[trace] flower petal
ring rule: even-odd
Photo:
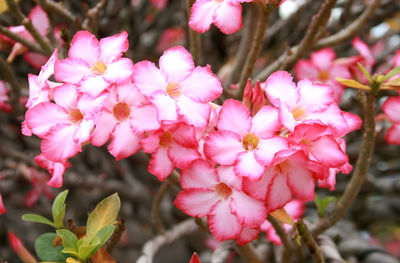
[[[318,161],[325,165],[329,167],[339,167],[343,165],[349,161],[348,157],[343,151],[335,140],[330,136],[323,136],[312,143],[311,147],[310,152]]]
[[[109,64],[113,62],[117,59],[121,58],[122,54],[128,50],[129,46],[128,36],[127,32],[124,31],[119,34],[114,35],[109,37],[103,38],[100,41],[100,49],[101,53],[100,55],[101,59],[105,64]]]
[[[131,60],[127,58],[123,58],[119,59],[113,63],[107,65],[107,68],[103,75],[104,80],[108,82],[109,83],[120,83],[126,80],[132,76],[134,68],[133,64]]]
[[[184,95],[182,95],[176,100],[178,113],[182,116],[186,123],[190,125],[194,125],[196,127],[203,127],[207,126],[210,114],[211,108],[208,103],[199,103],[192,100]]]
[[[152,154],[152,157],[149,162],[148,171],[152,174],[156,176],[161,181],[165,180],[168,176],[168,175],[172,173],[174,166],[170,160],[167,153],[167,148],[160,147],[157,151]]]
[[[269,101],[275,106],[279,106],[280,102],[286,103],[291,107],[297,104],[300,97],[299,92],[294,82],[292,76],[288,72],[284,71],[277,71],[269,76],[265,83],[266,84],[265,89],[266,94]]]
[[[220,5],[221,4],[217,1],[209,0],[198,0],[192,5],[191,10],[191,14],[189,22],[189,26],[194,30],[198,32],[203,33],[207,31],[210,27],[210,26],[214,21],[214,17],[217,9]]]
[[[220,29],[222,33],[227,34],[231,34],[241,29],[242,25],[242,8],[241,4],[234,4],[228,1],[223,1],[220,6],[216,11],[216,15],[214,21],[215,25]]]
[[[135,133],[131,128],[128,121],[124,121],[119,123],[115,128],[111,136],[111,141],[107,148],[111,154],[115,157],[117,161],[132,155],[136,153],[141,148],[140,141],[145,135],[141,133]]]
[[[308,80],[301,80],[298,84],[299,89],[301,98],[299,103],[305,110],[313,112],[319,112],[325,110],[328,106],[334,102],[334,91],[330,86],[326,85],[318,84],[314,84]]]
[[[79,58],[75,59],[69,58],[65,58],[67,59],[57,61],[54,66],[54,74],[55,78],[57,81],[75,84],[80,82],[84,76],[88,76],[91,75],[90,68],[90,67],[86,62]]]
[[[242,231],[242,227],[235,216],[231,212],[229,207],[229,203],[226,201],[220,201],[212,207],[211,212],[208,216],[208,222],[210,231],[215,239],[219,241],[223,241],[235,238]]]
[[[218,130],[227,130],[236,133],[241,136],[243,136],[250,130],[251,126],[251,120],[250,113],[246,107],[240,102],[232,99],[227,99],[224,103],[219,113],[218,121],[217,126]]]
[[[213,190],[207,190],[197,189],[195,190],[187,190],[179,192],[174,202],[178,209],[182,210],[185,213],[193,217],[203,217],[209,214],[212,206],[218,201],[218,199]]]
[[[81,59],[91,65],[98,61],[100,57],[100,48],[99,43],[96,37],[91,33],[87,31],[78,31],[74,36],[71,42],[70,48],[68,52],[69,57],[73,59]]]
[[[268,188],[268,192],[267,197],[266,204],[268,212],[271,212],[277,209],[281,208],[288,202],[292,199],[292,194],[290,188],[288,187],[287,178],[286,174],[276,174],[274,178],[271,181],[271,183]]]
[[[175,121],[179,118],[178,117],[176,106],[176,102],[171,97],[160,91],[158,91],[153,94],[151,98],[151,102],[153,103],[157,110],[157,115],[158,121]]]
[[[243,151],[237,155],[237,157],[234,168],[235,174],[238,176],[247,177],[251,180],[258,180],[261,176],[264,171],[264,166],[257,161],[254,155],[254,151]]]
[[[253,118],[252,121],[252,125],[251,132],[252,132],[259,137],[264,139],[274,137],[277,131],[281,131],[282,125],[279,120],[278,115],[278,110],[275,108],[271,106],[267,105],[267,106],[262,107]]]
[[[288,143],[286,138],[278,136],[275,137],[270,139],[260,140],[257,148],[255,151],[255,157],[258,162],[263,165],[268,166],[274,161],[275,154],[278,152],[289,148]]]
[[[170,48],[164,52],[159,61],[159,66],[162,71],[166,73],[167,79],[167,83],[178,83],[187,77],[191,73],[194,68],[194,63],[191,54],[185,48],[181,46]]]
[[[204,152],[207,157],[216,162],[222,165],[231,165],[235,162],[237,154],[244,151],[239,135],[230,131],[225,130],[212,133],[206,138],[204,145]]]
[[[164,93],[168,84],[159,70],[155,65],[155,64],[149,61],[142,61],[135,64],[134,69],[133,76],[134,82],[137,87],[141,93],[148,97],[150,97],[152,93],[161,89]]]
[[[190,166],[182,170],[180,179],[181,185],[183,189],[211,189],[218,184],[216,172],[215,168],[211,166],[208,162],[202,159],[198,159],[193,162]]]
[[[231,198],[230,208],[232,212],[236,216],[238,220],[243,226],[248,227],[258,227],[266,218],[266,209],[263,202],[252,198],[242,192],[234,191]],[[249,211],[253,211],[250,214]]]
[[[196,149],[190,148],[185,147],[178,144],[172,144],[168,151],[168,155],[173,164],[177,167],[181,169],[183,169],[187,167],[192,162],[197,159],[201,157],[201,156]]]

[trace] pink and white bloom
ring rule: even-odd
[[[344,89],[343,85],[336,81],[335,78],[338,77],[348,79],[352,78],[347,66],[336,61],[336,54],[333,49],[328,47],[312,53],[309,60],[301,60],[295,65],[294,69],[296,76],[299,80],[304,79],[308,79],[315,82],[330,85],[334,90],[334,97],[336,102],[339,103],[341,99]]]
[[[33,133],[42,138],[41,149],[44,156],[49,160],[55,162],[62,162],[80,152],[82,143],[89,140],[91,130],[94,128],[95,113],[90,112],[89,101],[86,96],[78,94],[74,85],[65,84],[54,89],[53,96],[55,103],[47,102],[40,103],[27,111],[25,117],[26,125]]]
[[[388,98],[382,106],[382,108],[385,114],[393,125],[389,129],[386,134],[385,138],[388,143],[393,144],[400,144],[400,96],[395,96],[397,97],[392,97]]]
[[[296,125],[306,120],[316,120],[328,125],[337,132],[350,129],[344,117],[342,112],[334,100],[334,94],[333,89],[329,86],[321,84],[316,84],[306,79],[299,81],[297,86],[293,81],[292,77],[287,71],[279,71],[272,74],[265,82],[265,91],[268,99],[273,105],[279,109],[279,119],[284,126],[292,133]]]
[[[91,143],[96,146],[101,146],[111,139],[111,142],[108,147],[109,152],[118,160],[125,158],[134,154],[141,148],[140,140],[144,138],[144,132],[160,128],[160,124],[157,120],[157,113],[155,108],[141,95],[130,79],[120,84],[116,84],[110,92],[96,121],[96,127],[91,136]]]
[[[206,138],[204,146],[204,152],[207,157],[213,161],[221,165],[234,165],[235,175],[248,177],[253,180],[258,180],[264,171],[264,166],[268,166],[272,163],[274,156],[278,151],[289,148],[286,138],[275,136],[275,133],[280,130],[282,126],[278,119],[278,113],[276,109],[270,106],[265,106],[259,110],[255,116],[251,117],[248,109],[241,102],[231,99],[225,101],[219,113],[217,125],[217,131],[212,133]]]
[[[182,169],[184,169],[192,163],[195,160],[201,157],[200,153],[198,151],[198,144],[196,138],[196,131],[194,127],[183,123],[178,124],[164,125],[158,130],[154,131],[150,131],[148,137],[142,140],[141,143],[143,147],[143,151],[147,153],[151,153],[152,156],[149,162],[148,171],[162,181],[172,172],[175,167]]]
[[[133,64],[131,60],[127,58],[122,58],[122,54],[129,48],[128,36],[126,32],[121,33],[110,37],[104,38],[98,41],[94,35],[86,31],[80,31],[75,34],[72,40],[70,48],[68,53],[69,57],[63,60],[57,61],[55,65],[55,76],[56,80],[67,83],[79,85],[79,90],[91,96],[97,96],[103,91],[110,87],[114,83],[120,83],[131,77],[133,70]]]
[[[266,167],[264,173],[259,181],[255,181],[244,178],[243,181],[243,190],[249,195],[259,200],[264,200],[267,208],[267,211],[270,212],[283,207],[295,197],[300,200],[305,201],[310,201],[314,199],[315,181],[326,174],[321,173],[321,169],[319,164],[308,159],[305,155],[303,151],[298,151],[291,149],[288,150],[283,150],[277,153],[273,163],[270,167]]]
[[[221,241],[238,238],[244,227],[257,227],[266,219],[266,210],[263,202],[250,197],[242,191],[242,179],[234,175],[233,167],[220,166],[216,168],[203,159],[198,159],[191,164],[188,168],[183,170],[181,174],[181,185],[184,190],[179,193],[175,201],[175,205],[184,212],[189,215],[195,217],[202,217],[207,216],[209,228],[212,234],[216,240]]]
[[[35,162],[41,167],[48,170],[51,175],[52,175],[50,179],[47,183],[49,186],[58,188],[62,186],[63,184],[63,175],[65,171],[69,166],[70,168],[70,163],[66,160],[61,161],[59,162],[55,162],[47,159],[43,154],[40,154],[34,158]]]
[[[217,0],[219,1],[211,0],[196,0],[196,2],[192,5],[191,10],[191,14],[189,22],[189,26],[194,30],[198,32],[203,33],[209,30],[211,24],[215,24],[220,30],[222,32],[226,34],[231,34],[241,29],[242,25],[242,8],[241,3],[246,2],[251,2],[254,0]]]
[[[136,64],[133,75],[134,81],[138,89],[154,104],[157,109],[159,122],[166,121],[169,123],[183,121],[190,125],[198,127],[206,127],[210,113],[210,102],[218,98],[222,91],[221,83],[211,71],[209,66],[205,67],[195,67],[190,53],[182,47],[178,46],[165,51],[159,61],[160,70],[151,61],[142,61]]]

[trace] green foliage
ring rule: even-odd
[[[314,201],[318,210],[318,213],[320,217],[324,216],[326,208],[327,208],[329,204],[336,201],[336,198],[332,196],[327,196],[321,199],[316,194]]]
[[[60,245],[55,247],[53,245],[53,241],[56,236],[58,236],[54,233],[46,233],[41,235],[36,239],[34,247],[35,247],[35,251],[40,260],[48,262],[65,262],[68,256],[64,254],[60,251],[64,248]]]
[[[23,220],[32,222],[45,224],[49,225],[53,227],[55,227],[55,224],[48,219],[42,216],[35,214],[25,214],[21,216]]]

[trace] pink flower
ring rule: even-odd
[[[210,102],[218,98],[222,91],[221,84],[215,75],[211,72],[210,67],[195,67],[190,53],[182,47],[178,46],[167,50],[160,58],[159,62],[160,70],[152,62],[146,61],[142,61],[136,64],[133,76],[137,88],[154,104],[157,109],[159,121],[178,122],[182,120],[188,124],[198,127],[206,127],[210,113]]]
[[[400,114],[399,116],[400,110],[400,96],[395,96],[397,97],[391,97],[386,100],[382,106],[382,108],[384,112],[393,125],[392,126],[387,132],[385,138],[388,143],[393,144],[400,144]]]
[[[183,169],[190,165],[191,162],[201,157],[198,151],[198,146],[196,138],[196,131],[194,127],[181,123],[180,124],[164,125],[158,130],[150,132],[147,138],[143,139],[141,142],[143,147],[143,151],[147,153],[151,153],[152,157],[149,162],[148,171],[162,181],[172,172],[175,167]]]
[[[334,90],[334,97],[336,102],[339,103],[341,99],[344,88],[340,83],[335,80],[336,77],[340,77],[350,79],[351,77],[350,73],[346,65],[340,64],[335,61],[336,55],[332,48],[325,48],[318,51],[312,53],[309,60],[301,60],[295,65],[294,69],[296,76],[299,80],[304,79],[308,79],[316,82],[330,85]]]
[[[160,53],[161,53],[165,50],[174,46],[181,45],[185,44],[185,40],[186,34],[184,28],[180,27],[172,27],[164,30],[159,39],[156,47],[156,51]]]
[[[235,175],[248,177],[253,180],[258,180],[264,171],[264,166],[272,164],[275,153],[280,150],[288,148],[287,140],[279,136],[275,136],[275,133],[281,129],[281,125],[278,119],[278,113],[276,109],[270,106],[265,106],[259,110],[255,116],[251,117],[248,109],[241,102],[231,99],[225,101],[219,113],[217,125],[218,131],[212,133],[206,138],[204,146],[204,153],[208,158],[221,165],[234,165]]]
[[[226,34],[231,34],[241,29],[242,25],[242,8],[241,3],[246,2],[250,2],[253,0],[221,0],[217,1],[213,0],[196,0],[196,1],[191,8],[191,14],[189,22],[189,26],[194,30],[203,33],[209,29],[211,24],[215,24],[220,30],[222,32]]]
[[[150,0],[151,3],[158,9],[163,9],[167,6],[168,2],[168,0]]]
[[[34,158],[35,162],[41,167],[48,170],[51,175],[52,175],[51,179],[47,182],[47,185],[58,188],[62,186],[63,184],[63,175],[66,169],[70,166],[69,162],[65,160],[59,162],[55,162],[48,160],[42,153]]]
[[[297,86],[292,80],[292,76],[288,72],[282,71],[274,72],[266,81],[265,86],[265,91],[269,101],[279,109],[279,119],[286,128],[292,133],[296,125],[306,120],[317,120],[329,126],[338,133],[344,130],[348,130],[349,126],[343,116],[342,112],[334,101],[333,93],[333,89],[329,86],[321,84],[314,84],[308,80],[303,80],[299,81]]]
[[[55,103],[47,102],[40,103],[27,111],[25,117],[26,125],[31,131],[42,139],[41,149],[44,156],[49,160],[55,162],[62,162],[81,151],[81,144],[89,140],[90,133],[94,126],[95,113],[91,112],[90,105],[90,99],[83,95],[81,97],[77,92],[75,86],[67,84],[54,88],[53,96]]]
[[[91,136],[91,141],[93,145],[100,146],[104,144],[111,138],[111,142],[108,146],[109,152],[118,160],[125,158],[137,152],[141,147],[139,141],[144,138],[144,132],[157,129],[161,126],[157,120],[156,109],[151,105],[147,101],[138,91],[130,79],[113,87],[105,102],[101,112],[96,122],[96,127]]]
[[[184,190],[179,193],[175,201],[175,205],[184,212],[189,215],[195,217],[202,217],[207,216],[207,219],[210,231],[216,240],[221,241],[237,238],[242,231],[243,227],[257,227],[266,219],[266,210],[262,202],[251,197],[242,192],[242,179],[234,175],[232,167],[220,166],[216,169],[206,161],[199,158],[191,164],[188,168],[183,170],[181,174],[181,185]]]
[[[3,200],[1,194],[0,195],[0,215],[1,215],[7,212],[7,210],[3,203]]]
[[[9,89],[8,84],[4,81],[0,81],[0,109],[4,111],[5,112],[11,112],[12,110],[10,103],[9,105],[8,103],[9,99],[8,92],[9,94]]]
[[[110,37],[104,38],[98,41],[94,35],[86,31],[80,31],[75,34],[68,53],[69,57],[63,60],[57,61],[55,65],[55,78],[59,81],[74,84],[79,84],[79,90],[92,96],[97,96],[103,91],[107,89],[112,83],[120,83],[130,77],[133,71],[133,64],[131,60],[127,58],[122,58],[122,54],[127,50],[129,45],[126,31]]]
[[[243,181],[243,188],[245,192],[254,198],[265,201],[268,212],[271,212],[284,206],[295,197],[300,200],[305,201],[310,201],[314,199],[315,180],[322,178],[326,174],[321,173],[321,169],[319,164],[308,159],[303,152],[290,149],[291,150],[283,150],[277,153],[271,166],[265,168],[265,170],[260,180],[256,181],[250,180],[246,178]]]

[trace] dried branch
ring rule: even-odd
[[[100,12],[104,9],[107,3],[107,0],[100,0],[96,5],[87,12],[87,16],[84,21],[82,25],[82,28],[91,32],[94,34],[97,34],[98,30],[99,22],[99,16]]]
[[[60,17],[66,22],[70,25],[72,25],[78,29],[81,29],[82,27],[81,23],[80,23],[78,18],[72,13],[69,10],[62,6],[61,2],[59,3],[55,2],[52,0],[39,0],[39,5],[48,13],[53,13],[59,17]]]
[[[151,240],[145,243],[142,250],[142,255],[138,258],[137,263],[152,263],[155,255],[161,247],[170,244],[176,240],[182,237],[182,236],[190,234],[198,230],[198,226],[196,224],[193,219],[188,219],[183,221],[176,225],[171,229],[167,231],[162,235],[157,236]]]
[[[22,44],[23,45],[31,51],[43,54],[45,54],[45,53],[39,45],[26,39],[19,35],[11,31],[6,27],[2,25],[0,25],[0,33],[8,37],[13,40]]]
[[[157,234],[163,234],[165,231],[160,215],[160,205],[163,199],[169,188],[171,183],[169,180],[165,180],[160,187],[153,199],[151,210],[152,220],[152,222]]]
[[[365,179],[370,165],[374,149],[375,139],[376,134],[375,133],[375,94],[371,93],[363,94],[363,97],[361,101],[364,114],[363,121],[363,128],[362,143],[359,155],[356,164],[353,175],[344,192],[332,213],[324,217],[312,227],[312,232],[314,236],[316,236],[323,232],[342,218],[358,194]]]
[[[17,20],[20,23],[24,26],[41,47],[43,51],[42,53],[49,56],[53,53],[53,49],[47,41],[37,30],[33,25],[29,19],[24,15],[16,3],[15,0],[6,0],[8,6],[10,11],[12,14]]]
[[[372,15],[376,10],[379,6],[382,0],[375,0],[370,4],[369,4],[365,11],[355,20],[345,28],[331,36],[324,38],[320,40],[315,44],[314,49],[318,49],[330,46],[336,45],[354,36],[362,27]]]
[[[344,259],[341,256],[336,245],[330,237],[326,235],[320,235],[316,240],[320,247],[322,251],[322,253],[327,263],[345,263]]]
[[[11,88],[10,90],[11,94],[10,99],[10,103],[15,114],[19,114],[22,110],[21,105],[19,101],[21,94],[21,89],[14,72],[10,67],[9,65],[1,55],[0,57],[0,72],[3,78],[9,83]]]
[[[215,249],[211,256],[211,263],[224,263],[229,255],[231,251],[230,251],[233,247],[233,242],[231,241],[224,241],[226,242],[221,242],[219,246]]]
[[[243,96],[243,94],[247,80],[251,77],[254,67],[256,60],[258,57],[262,46],[264,35],[266,31],[268,25],[268,21],[271,13],[277,6],[276,4],[268,4],[264,7],[262,2],[257,2],[257,3],[261,9],[262,13],[257,26],[256,33],[253,40],[253,44],[248,55],[244,66],[242,71],[240,75],[239,86],[239,94],[237,94],[236,99],[241,99]]]
[[[302,239],[308,248],[314,260],[314,262],[319,263],[324,263],[325,261],[322,252],[320,248],[314,239],[311,233],[306,224],[304,224],[301,220],[296,223],[296,227]]]
[[[201,59],[202,61],[201,54],[201,38],[200,33],[197,32],[192,29],[188,25],[189,43],[189,49],[193,59],[195,65],[197,65],[201,64]],[[190,19],[191,13],[191,6],[194,4],[195,0],[188,0],[187,2],[186,9],[188,20]]]
[[[258,255],[254,247],[249,243],[243,246],[235,245],[235,248],[244,260],[245,262],[250,263],[262,263],[261,257]]]
[[[234,64],[228,78],[224,84],[224,93],[225,97],[231,97],[232,93],[230,89],[230,85],[238,82],[240,78],[240,74],[245,64],[248,55],[252,46],[256,32],[258,22],[260,18],[260,11],[258,6],[254,3],[249,5],[249,9],[245,19],[245,23],[237,53],[235,56]]]
[[[125,229],[125,225],[124,220],[121,219],[115,223],[115,229],[112,235],[109,240],[105,246],[105,248],[110,255],[118,243],[120,240],[123,233]]]
[[[268,215],[267,219],[271,224],[280,238],[285,249],[284,250],[282,256],[281,263],[289,263],[291,260],[293,253],[294,249],[294,245],[293,243],[287,234],[281,223],[276,219],[272,216]]]

